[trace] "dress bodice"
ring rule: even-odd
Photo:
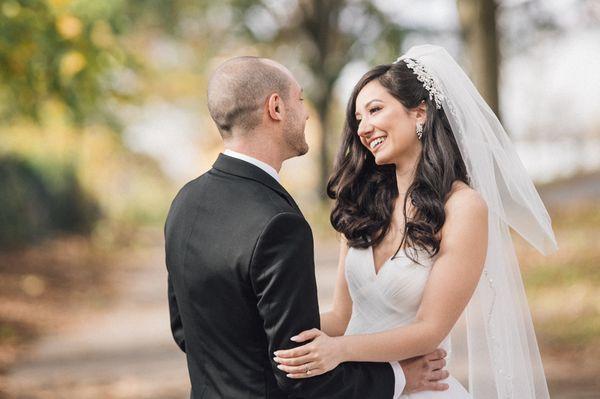
[[[383,264],[378,272],[376,272],[372,247],[364,249],[350,248],[346,256],[345,265],[345,273],[350,293],[353,303],[352,315],[345,334],[350,335],[374,333],[388,330],[398,327],[407,325],[413,322],[420,306],[428,278],[437,256],[431,257],[424,251],[417,251],[417,262],[411,260],[403,250]],[[461,383],[450,375],[447,379],[439,381],[448,384],[449,388],[445,391],[422,391],[410,394],[401,394],[400,399],[473,399]],[[439,346],[445,349],[448,354],[446,360],[449,364],[451,355],[450,339],[449,335]]]
[[[386,261],[376,273],[372,247],[364,249],[350,247],[345,262],[345,274],[353,304],[352,315],[345,334],[352,335],[379,332],[410,324],[414,320],[420,305],[430,272],[436,257],[431,257],[424,251],[416,251],[418,263],[410,259],[404,250],[399,251],[396,256]],[[449,351],[449,343],[447,338],[441,346]]]

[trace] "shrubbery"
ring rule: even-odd
[[[56,164],[37,164],[16,157],[15,156],[0,158],[0,247],[11,247],[29,243],[62,232],[73,232],[85,234],[91,232],[100,215],[99,207],[96,201],[84,192],[79,183],[73,167]]]

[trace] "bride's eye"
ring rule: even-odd
[[[380,108],[382,107],[377,106],[375,107],[374,107],[370,109],[369,110],[369,114],[372,114],[382,109]]]

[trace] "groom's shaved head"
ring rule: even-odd
[[[226,61],[217,68],[209,80],[208,89],[208,106],[211,117],[215,122],[223,138],[231,137],[234,128],[243,131],[251,130],[261,123],[263,105],[268,96],[276,92],[286,101],[289,97],[289,91],[291,84],[291,76],[284,67],[271,60],[257,57],[244,56],[230,59]]]

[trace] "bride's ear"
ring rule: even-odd
[[[419,122],[423,124],[426,122],[427,118],[427,105],[426,103],[423,99],[414,109],[417,122]]]

